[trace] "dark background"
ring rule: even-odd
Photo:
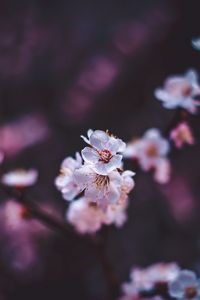
[[[147,128],[157,127],[163,130],[173,117],[174,112],[163,108],[154,98],[153,91],[168,75],[183,73],[191,67],[199,71],[200,61],[200,52],[194,50],[191,45],[191,38],[200,35],[199,1],[175,0],[80,1],[34,1],[0,1],[0,118],[1,126],[15,122],[25,116],[39,113],[50,131],[48,137],[7,158],[4,165],[5,170],[20,167],[36,167],[39,171],[39,180],[35,187],[29,191],[33,198],[44,207],[48,207],[64,221],[67,205],[55,188],[54,183],[61,161],[68,155],[72,155],[84,146],[79,136],[89,129],[108,129],[126,141],[137,135],[141,135]],[[173,166],[172,178],[169,184],[162,186],[155,183],[150,174],[138,173],[136,177],[136,187],[131,196],[131,202],[128,212],[128,222],[119,230],[111,226],[109,230],[107,253],[121,282],[127,281],[132,265],[146,266],[156,262],[169,261],[176,261],[183,267],[200,271],[200,239],[200,223],[199,196],[200,192],[199,159],[200,147],[198,141],[200,137],[199,115],[191,116],[191,123],[197,143],[194,147],[185,147],[182,151],[173,150],[170,156]],[[93,300],[106,300],[107,294],[102,270],[93,250],[88,244],[77,240],[66,240],[58,233],[48,231],[36,224],[39,228],[32,238],[19,239],[24,235],[24,229],[8,236],[1,225],[0,234],[0,300],[70,299]],[[35,255],[32,263],[23,265],[28,239]],[[15,262],[20,255],[22,268],[16,267]],[[126,165],[131,168],[131,163]]]

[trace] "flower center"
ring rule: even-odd
[[[147,149],[146,153],[148,157],[156,157],[158,154],[158,150],[156,146],[154,145],[150,145]]]
[[[197,295],[197,291],[196,287],[187,287],[185,291],[185,295],[187,299],[192,299],[196,297]]]
[[[100,175],[99,175],[100,174],[96,175],[95,183],[97,187],[108,186],[109,184],[109,178],[108,176]]]
[[[182,87],[182,95],[186,97],[190,95],[192,91],[192,89],[190,85],[186,84]]]
[[[102,162],[108,163],[112,157],[112,153],[108,150],[104,149],[106,150],[99,151],[100,159],[100,161],[104,161]]]
[[[186,97],[191,95],[192,89],[192,88],[188,82],[181,82],[177,83],[173,82],[168,85],[168,90],[172,95],[176,97],[177,96],[181,96]]]

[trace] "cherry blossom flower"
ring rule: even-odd
[[[79,153],[76,153],[76,158],[68,157],[62,162],[61,166],[60,175],[56,178],[55,183],[56,187],[61,191],[64,199],[70,201],[74,199],[81,191],[81,189],[79,185],[75,180],[74,175],[74,171],[80,167],[82,166],[82,159]]]
[[[160,183],[164,183],[168,182],[170,173],[170,164],[167,158],[167,155],[170,149],[169,144],[167,140],[161,136],[159,129],[152,128],[147,130],[141,139],[136,140],[128,144],[125,152],[123,157],[129,158],[136,159],[141,167],[144,171],[148,171],[152,169],[154,170],[154,179]]]
[[[91,164],[94,171],[101,175],[106,175],[110,172],[116,169],[121,167],[122,157],[120,153],[124,152],[126,145],[122,140],[110,135],[106,132],[99,130],[94,131],[90,129],[88,132],[88,138],[82,136],[85,142],[91,146],[89,147],[85,147],[82,151],[82,156],[85,162]]]
[[[126,220],[126,214],[125,210],[128,203],[121,205],[110,205],[106,211],[102,211],[97,205],[89,200],[83,197],[79,199],[70,203],[70,205],[66,215],[68,222],[74,226],[77,231],[81,234],[92,234],[99,230],[104,224],[107,225],[114,224],[118,227],[122,226]]]
[[[139,295],[140,297],[140,292],[148,291],[156,287],[157,285],[162,284],[167,284],[177,278],[178,275],[180,271],[180,269],[177,264],[173,263],[158,263],[143,269],[139,268],[134,268],[131,272],[131,273],[130,277],[131,281],[122,285],[122,290],[125,296],[130,297],[134,297],[138,298]]]
[[[35,184],[38,178],[38,174],[37,170],[33,169],[27,170],[22,169],[18,169],[7,173],[2,176],[1,181],[4,185],[11,186],[9,187],[23,188],[31,186]]]
[[[197,110],[197,106],[199,106],[200,102],[196,100],[195,101],[195,97],[200,95],[200,87],[198,83],[198,78],[197,73],[193,70],[188,70],[185,75],[181,76],[172,76],[166,79],[164,83],[164,88],[159,88],[155,90],[155,97],[159,100],[163,102],[163,106],[168,109],[175,109],[179,107],[183,108],[189,112],[194,114]]]
[[[197,278],[194,272],[187,270],[182,270],[176,279],[169,283],[169,293],[173,298],[180,299],[190,299],[195,300],[200,299],[200,282]]]
[[[76,154],[76,159],[69,157],[64,160],[61,166],[61,174],[56,178],[55,183],[58,189],[62,192],[64,199],[71,201],[75,199],[79,194],[83,193],[83,199],[86,199],[97,206],[104,212],[109,209],[109,206],[115,204],[126,205],[128,201],[128,195],[134,186],[134,181],[132,177],[136,174],[131,171],[124,171],[118,167],[122,167],[122,155],[117,154],[125,149],[125,143],[121,140],[109,135],[109,134],[99,130],[94,131],[90,130],[88,132],[88,138],[82,137],[90,146],[83,149],[81,158],[80,154]],[[92,158],[97,157],[97,160]]]
[[[86,165],[76,170],[75,170],[74,174],[76,182],[80,186],[82,190],[85,190],[85,197],[92,200],[92,202],[96,203],[100,206],[105,208],[109,204],[117,203],[120,198],[122,179],[118,171],[113,171],[106,175],[100,175],[94,171],[91,165]]]
[[[174,141],[176,147],[178,148],[182,148],[182,147],[185,143],[191,145],[195,144],[194,143],[194,138],[190,127],[189,126],[186,122],[181,122],[177,127],[172,130],[170,134],[170,138]]]

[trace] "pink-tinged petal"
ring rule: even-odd
[[[1,181],[4,185],[21,188],[23,188],[34,185],[36,182],[38,178],[38,171],[34,169],[27,170],[23,170],[23,169],[21,170],[15,170],[7,173],[2,176]]]
[[[86,137],[82,135],[81,136],[81,137],[86,143],[90,145],[90,137],[94,131],[91,129],[90,128],[87,132],[87,137]]]
[[[82,162],[82,160],[81,156],[79,152],[76,152],[75,157],[76,157],[77,165],[81,166]]]
[[[108,203],[116,203],[120,198],[120,194],[119,190],[115,185],[114,183],[111,183],[108,191],[107,192],[107,197]]]
[[[169,182],[170,178],[171,171],[171,167],[170,163],[167,159],[163,158],[161,158],[157,160],[155,166],[154,165],[155,170],[154,174],[154,178],[157,182],[161,184],[165,184]]]
[[[138,151],[140,147],[140,141],[134,141],[136,142],[132,142],[128,144],[123,155],[126,158],[133,158],[133,159],[138,157],[139,151]]]
[[[76,159],[75,161],[72,157],[68,157],[65,159],[64,160],[61,165],[61,168],[67,168],[71,170],[75,169],[75,168],[77,164]]]
[[[126,177],[132,177],[136,175],[136,173],[130,170],[127,170],[123,172],[122,175],[124,177],[128,176]]]
[[[144,138],[157,140],[160,139],[161,136],[160,133],[159,129],[155,128],[150,128],[152,129],[149,129],[145,132],[144,137]]]
[[[108,142],[109,138],[108,134],[103,131],[99,130],[95,130],[91,135],[90,138],[90,142],[91,146],[97,149],[98,150],[102,150],[106,148],[104,147],[107,142]]]
[[[182,286],[181,281],[177,279],[176,281],[169,283],[169,293],[172,297],[177,298],[182,298],[184,295],[184,290]]]
[[[94,149],[90,147],[85,147],[81,152],[83,158],[85,162],[90,163],[96,163],[98,162],[100,157],[97,151]]]
[[[102,199],[104,194],[103,193],[103,189],[97,189],[97,186],[94,184],[92,183],[86,188],[85,193],[85,197],[89,199],[90,199],[91,202],[97,202],[97,203]]]
[[[76,170],[75,169],[74,176],[75,182],[83,189],[92,182],[94,182],[95,178],[95,174],[93,170],[92,170],[90,166],[84,165],[84,166]]]
[[[191,286],[196,285],[197,281],[197,279],[195,273],[191,271],[187,270],[182,270],[184,271],[181,271],[178,278],[182,285],[182,286],[187,287]]]
[[[159,100],[164,102],[169,101],[170,98],[171,100],[171,97],[165,90],[161,89],[156,89],[154,93],[155,97]]]
[[[110,173],[109,174],[110,183],[111,181],[114,185],[115,183],[115,186],[120,187],[122,183],[122,177],[118,171],[114,171]]]
[[[110,160],[109,163],[103,164],[105,165],[105,169],[107,173],[107,174],[112,171],[116,169],[121,167],[122,159],[123,158],[122,155],[116,154],[118,155],[114,155]]]
[[[90,143],[89,139],[82,135],[81,134],[81,138],[85,141],[84,142],[90,145]]]
[[[73,184],[72,182],[68,184],[62,191],[63,198],[68,201],[72,201],[78,194],[80,194],[81,191],[79,187],[77,185],[75,188],[74,182]]]
[[[170,150],[170,146],[167,140],[166,140],[162,138],[160,141],[159,146],[159,153],[161,156],[165,156],[169,151]]]
[[[108,141],[106,145],[105,144],[106,149],[112,151],[110,152],[114,154],[120,152],[124,152],[126,147],[126,144],[120,139],[115,138],[111,136]]]
[[[104,163],[103,161],[98,161],[95,165],[91,165],[91,168],[96,172],[101,175],[106,175],[108,174],[107,167],[108,163]]]
[[[192,70],[188,70],[185,75],[186,79],[190,84],[195,84],[195,86],[198,82],[198,76],[196,71],[191,69]]]

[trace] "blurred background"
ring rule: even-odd
[[[8,170],[20,167],[33,167],[39,170],[39,182],[28,191],[29,195],[46,210],[64,221],[67,204],[53,185],[62,160],[84,146],[79,136],[85,133],[88,128],[109,130],[126,141],[142,134],[147,128],[157,127],[163,130],[173,117],[175,112],[163,109],[159,101],[155,100],[153,92],[156,87],[162,85],[164,79],[171,74],[180,74],[193,67],[199,72],[200,60],[200,53],[192,48],[190,39],[200,35],[199,1],[177,0],[129,0],[125,1],[107,0],[30,1],[0,1],[0,148],[7,154],[3,169]],[[136,187],[132,193],[128,214],[128,220],[121,230],[110,226],[108,235],[107,254],[121,282],[127,281],[132,266],[147,266],[156,262],[176,261],[183,267],[196,270],[200,275],[200,193],[199,154],[200,124],[198,115],[190,118],[196,141],[195,146],[173,151],[171,157],[173,168],[171,181],[165,185],[160,185],[154,182],[150,174],[139,173],[136,177]],[[97,260],[93,249],[78,239],[68,240],[33,219],[25,220],[17,216],[18,206],[13,199],[7,199],[0,193],[0,300],[12,300],[59,299],[106,300],[107,294],[105,282],[101,266]],[[129,163],[128,168],[134,167]],[[16,215],[13,219],[13,210]]]

